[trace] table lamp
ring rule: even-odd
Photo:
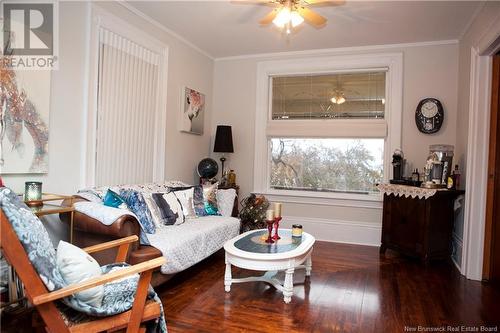
[[[231,126],[223,125],[218,125],[216,131],[215,141],[214,146],[214,150],[212,151],[219,153],[223,153],[220,159],[221,163],[221,172],[222,178],[224,175],[224,164],[226,160],[224,153],[233,153],[234,151],[233,147],[232,132]]]

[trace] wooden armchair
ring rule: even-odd
[[[50,292],[40,278],[2,209],[0,212],[1,232],[0,246],[10,264],[11,263],[23,284],[29,301],[34,305],[49,332],[94,332],[124,330],[128,333],[142,331],[140,324],[158,318],[161,314],[161,304],[153,300],[146,300],[153,270],[166,262],[163,257],[154,259],[75,284]],[[126,312],[106,317],[91,317],[87,320],[76,323],[68,322],[56,306],[56,301],[80,291],[110,282],[136,273],[140,274],[138,285],[132,308]],[[120,239],[82,249],[89,254],[112,248],[118,247],[116,262],[124,262],[130,245],[138,240],[137,235]]]

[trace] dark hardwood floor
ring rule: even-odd
[[[481,326],[500,328],[500,290],[489,285],[464,279],[450,263],[442,262],[431,263],[426,266],[418,262],[401,257],[390,251],[380,257],[378,248],[334,243],[316,242],[313,254],[313,270],[311,278],[304,283],[304,272],[299,270],[295,275],[294,295],[290,304],[284,304],[281,293],[262,282],[233,284],[230,293],[224,292],[224,252],[220,251],[205,261],[175,276],[163,286],[156,288],[163,301],[169,332],[377,332],[409,332],[413,329],[418,332],[418,327],[444,327],[444,332],[452,330],[446,326],[466,326],[455,331],[462,332],[476,328],[480,331]],[[30,320],[3,318],[2,332],[28,332]],[[242,277],[257,273],[233,268],[233,277]]]
[[[405,332],[405,328],[431,327],[464,325],[478,327],[482,325],[500,328],[500,291],[488,285],[463,278],[450,263],[439,262],[426,265],[398,256],[389,250],[385,256],[379,256],[378,248],[334,243],[316,242],[313,253],[313,271],[310,280],[305,282],[303,272],[297,270],[295,277],[294,295],[290,304],[285,304],[281,294],[272,287],[260,282],[233,284],[230,293],[225,293],[223,284],[224,266],[224,255],[222,251],[203,262],[177,275],[165,285],[157,289],[163,301],[169,332],[373,332]],[[249,276],[256,273],[233,268],[233,277]]]

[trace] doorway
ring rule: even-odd
[[[491,103],[490,126],[489,151],[488,169],[487,192],[486,217],[485,232],[483,271],[483,278],[492,282],[500,284],[500,52],[493,56],[492,69]]]

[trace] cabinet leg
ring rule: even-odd
[[[380,254],[385,254],[386,250],[386,246],[385,245],[381,245],[379,251]]]

